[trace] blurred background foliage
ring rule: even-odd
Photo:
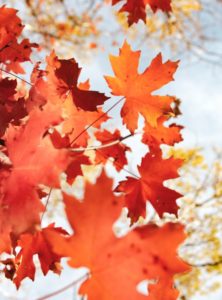
[[[127,24],[126,13],[117,13],[121,3],[111,7],[111,0],[23,0],[19,1],[13,0],[9,0],[5,1],[1,0],[0,3],[19,8],[23,20],[26,25],[24,35],[31,36],[34,40],[38,41],[41,47],[50,51],[53,47],[60,56],[69,56],[74,53],[79,56],[93,55],[93,50],[103,49],[106,45],[121,45],[123,36],[127,36],[135,42],[135,46],[139,44],[146,44],[159,50],[165,48],[174,56],[188,55],[194,59],[202,59],[209,62],[221,64],[221,47],[222,37],[220,32],[220,28],[222,19],[222,2],[219,0],[172,0],[171,6],[173,11],[167,14],[159,10],[155,15],[147,5],[147,18],[145,26],[140,22],[130,27]]]

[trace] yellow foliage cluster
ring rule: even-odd
[[[175,188],[179,190],[181,193],[187,195],[179,201],[181,207],[179,217],[181,221],[185,224],[188,237],[185,243],[180,250],[182,257],[192,265],[196,267],[189,273],[178,279],[180,288],[184,295],[182,299],[189,299],[197,293],[205,295],[210,293],[221,287],[220,278],[216,275],[221,275],[222,271],[222,245],[221,241],[222,223],[222,217],[221,213],[222,207],[222,163],[221,159],[222,155],[222,151],[218,149],[214,149],[211,153],[205,153],[201,148],[187,149],[171,149],[169,154],[185,160],[185,164],[181,170],[181,178],[173,183]]]

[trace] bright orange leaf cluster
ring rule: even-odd
[[[161,227],[151,224],[131,229],[127,235],[117,239],[112,229],[114,223],[118,218],[123,207],[127,207],[131,224],[146,216],[146,202],[149,201],[161,218],[164,213],[177,213],[178,208],[175,200],[182,195],[164,186],[164,181],[178,177],[178,169],[183,161],[173,158],[163,159],[161,144],[173,145],[182,139],[180,132],[182,127],[174,124],[166,125],[174,113],[175,98],[170,96],[159,96],[154,92],[171,81],[178,66],[178,62],[163,62],[160,53],[142,73],[138,72],[140,51],[133,51],[126,41],[117,57],[110,56],[114,77],[105,77],[113,95],[121,96],[112,107],[122,102],[121,117],[129,132],[129,136],[133,136],[138,126],[138,119],[141,114],[145,122],[142,142],[148,146],[149,150],[138,169],[140,176],[132,175],[119,183],[115,191],[122,195],[117,196],[112,189],[112,180],[103,172],[95,185],[86,184],[85,196],[82,202],[64,193],[64,202],[67,218],[75,233],[70,235],[66,231],[51,224],[42,229],[42,218],[47,207],[43,205],[45,196],[50,201],[50,189],[61,189],[61,174],[66,174],[67,182],[72,185],[77,176],[83,176],[82,165],[104,165],[111,159],[118,173],[128,165],[126,151],[135,151],[124,144],[125,138],[117,128],[113,133],[100,127],[110,118],[103,110],[103,105],[108,99],[103,93],[91,91],[89,81],[80,84],[78,80],[81,70],[75,59],[59,59],[53,51],[46,59],[46,68],[42,70],[39,63],[33,68],[28,85],[20,91],[18,80],[7,75],[9,71],[24,73],[20,63],[30,60],[31,48],[37,46],[25,40],[20,43],[16,40],[23,28],[15,10],[2,6],[0,10],[0,59],[2,67],[0,81],[0,152],[0,251],[9,254],[8,258],[0,261],[4,266],[5,276],[13,281],[19,289],[22,280],[28,277],[34,281],[36,268],[32,256],[38,255],[44,276],[50,270],[56,273],[61,272],[60,259],[68,256],[70,265],[76,268],[84,266],[89,268],[88,280],[80,288],[80,294],[87,294],[89,300],[140,299],[176,300],[178,293],[173,286],[173,275],[188,270],[188,266],[177,257],[177,247],[184,239],[183,226],[169,223]],[[87,155],[87,151],[89,136],[87,131],[94,127],[94,137],[101,145],[96,148],[94,158]],[[149,295],[145,296],[137,291],[136,287],[143,279],[156,281],[148,287]]]
[[[47,238],[56,253],[70,257],[69,264],[73,267],[78,267],[85,266],[89,268],[91,276],[82,286],[80,290],[80,294],[87,294],[90,300],[102,299],[105,300],[121,299],[125,300],[132,299],[146,299],[147,297],[137,292],[136,287],[140,281],[147,279],[154,279],[158,280],[158,284],[149,288],[150,294],[148,299],[168,299],[166,300],[176,299],[178,293],[173,287],[172,279],[175,273],[187,271],[187,265],[176,257],[176,249],[180,243],[184,240],[183,226],[169,223],[160,228],[153,224],[147,225],[133,230],[128,234],[121,238],[117,238],[114,234],[112,228],[113,223],[121,213],[123,198],[114,196],[112,189],[112,180],[107,178],[104,172],[97,181],[96,185],[87,184],[85,194],[84,201],[81,202],[68,195],[64,194],[64,200],[66,207],[66,213],[75,234],[70,237],[63,237],[54,231],[50,231],[46,233]],[[96,197],[92,199],[92,195],[96,195]]]
[[[16,10],[11,8],[7,8],[4,6],[0,8],[0,62],[5,64],[7,70],[11,70],[17,73],[25,73],[24,69],[21,67],[21,63],[29,60],[30,55],[33,47],[37,47],[38,44],[30,43],[28,39],[24,39],[19,43],[18,38],[22,32],[24,27],[21,22],[20,18],[16,14]]]

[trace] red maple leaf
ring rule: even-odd
[[[112,133],[106,130],[102,131],[100,131],[96,132],[95,137],[96,135],[97,140],[101,142],[102,147],[97,150],[96,151],[96,155],[95,162],[98,163],[106,163],[111,157],[113,160],[113,164],[117,171],[119,171],[127,164],[126,151],[130,151],[130,148],[125,145],[121,142],[121,138],[120,131],[116,130]],[[113,143],[111,142],[117,142],[116,144],[108,146]]]
[[[6,129],[9,125],[10,123],[15,125],[19,125],[20,124],[20,120],[27,115],[27,113],[25,105],[25,99],[21,98],[17,99],[16,98],[15,96],[17,92],[16,90],[17,82],[18,81],[7,78],[5,78],[0,80],[0,116],[1,114],[0,122],[0,136],[1,138],[4,134]]]
[[[66,181],[70,184],[72,184],[77,176],[79,175],[83,175],[81,167],[83,165],[89,165],[92,163],[91,162],[87,156],[86,156],[81,152],[72,152],[72,149],[70,154],[69,154],[71,161],[66,170],[64,170],[67,176]],[[56,149],[63,149],[70,148],[70,140],[68,136],[61,137],[60,133],[56,130],[54,130],[54,131],[50,136],[51,140],[53,144]]]
[[[61,271],[60,261],[61,257],[53,252],[50,245],[44,235],[51,232],[62,234],[67,234],[64,230],[60,228],[55,228],[53,224],[52,224],[47,227],[42,229],[41,231],[37,231],[33,234],[24,234],[19,237],[18,245],[21,249],[15,259],[16,270],[13,277],[13,281],[16,285],[17,289],[19,287],[22,280],[28,277],[34,281],[36,268],[33,261],[33,257],[36,253],[38,256],[43,274],[46,275],[50,269],[55,273],[60,273]]]
[[[130,27],[133,23],[137,23],[139,20],[143,20],[146,24],[146,5],[149,5],[154,13],[159,9],[163,11],[164,12],[170,12],[171,10],[171,0],[126,0],[125,4],[123,5],[119,11],[120,12],[127,12],[128,14],[128,23]],[[112,0],[112,5],[114,5],[122,1],[123,0]]]
[[[159,9],[163,11],[164,12],[170,12],[172,10],[171,5],[171,0],[144,0],[144,3],[150,5],[150,6],[154,13]]]
[[[25,39],[18,43],[18,38],[21,34],[24,26],[22,25],[21,20],[17,15],[17,10],[3,6],[0,9],[0,62],[6,65],[6,69],[9,71],[11,70],[17,73],[24,73],[24,69],[21,67],[20,63],[30,60],[30,56],[33,47],[37,47],[37,44],[33,43],[30,43],[28,39]]]
[[[75,59],[62,60],[57,58],[53,52],[47,59],[47,73],[48,71],[47,79],[48,87],[52,98],[54,93],[58,97],[66,98],[69,94],[71,97],[73,102],[77,108],[80,108],[86,111],[97,111],[97,106],[103,104],[108,98],[102,93],[95,91],[90,91],[85,88],[87,87],[78,86],[78,80],[81,70],[81,69]]]
[[[123,192],[125,195],[125,199],[126,205],[129,210],[129,215],[133,221],[137,221],[140,216],[145,217],[146,211],[146,201],[149,200],[152,205],[160,216],[162,216],[164,212],[172,213],[176,214],[178,207],[175,200],[182,196],[181,194],[164,186],[164,181],[170,179],[178,177],[178,168],[182,166],[183,160],[175,159],[172,157],[167,159],[163,159],[161,155],[161,151],[157,150],[156,152],[152,152],[147,154],[143,159],[140,167],[138,167],[141,178],[137,178],[127,177],[127,180],[121,182],[116,189],[116,191]]]

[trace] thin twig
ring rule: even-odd
[[[38,300],[45,300],[52,297],[62,293],[63,292],[77,284],[81,281],[88,278],[89,276],[88,272],[87,274],[85,274],[81,277],[77,279],[76,279],[67,285],[62,288],[57,290],[57,291],[50,293],[42,297],[35,299]]]
[[[206,204],[212,201],[215,201],[217,199],[213,197],[216,197],[214,195],[210,197],[199,203],[196,203],[195,206],[197,207],[201,207]]]
[[[187,244],[182,245],[182,248],[197,247],[203,245],[208,245],[210,243],[216,242],[214,241],[216,240],[212,238],[207,240],[201,241],[196,241],[195,243],[191,243],[191,242],[189,243],[185,243]]]
[[[143,132],[137,132],[133,134],[129,133],[131,134],[128,135],[124,137],[121,137],[120,139],[113,141],[109,143],[105,143],[97,146],[84,147],[74,148],[69,149],[74,152],[82,152],[86,151],[95,150],[111,147],[115,145],[120,143],[125,140],[136,135],[136,134],[140,134]]]
[[[188,264],[189,265],[193,267],[200,267],[198,268],[204,267],[217,266],[221,264],[222,264],[222,260],[221,258],[219,259],[218,260],[214,262],[212,261],[200,263],[193,263],[195,264],[187,262]]]
[[[13,76],[18,79],[30,85],[31,86],[33,86],[31,83],[24,79],[15,74],[5,70],[1,68],[0,69],[1,71],[7,73],[9,75]]]

